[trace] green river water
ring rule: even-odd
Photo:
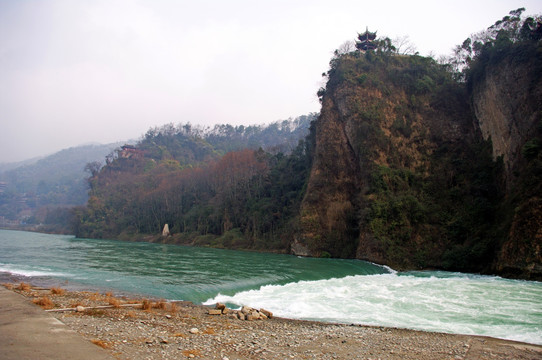
[[[267,308],[279,316],[324,321],[398,327],[455,333],[484,335],[542,344],[542,283],[507,279],[469,274],[427,271],[398,273],[388,268],[357,260],[300,258],[294,256],[144,243],[83,239],[67,236],[0,230],[0,271],[6,276],[32,277],[35,281],[60,283],[79,288],[108,290],[174,300],[187,300],[197,303],[211,304],[220,301],[236,306],[246,305]]]

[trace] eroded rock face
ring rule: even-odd
[[[513,57],[508,57],[496,65],[487,68],[481,81],[474,84],[472,98],[477,123],[485,139],[492,140],[494,160],[502,156],[505,166],[508,183],[512,180],[512,171],[516,168],[522,147],[532,134],[540,115],[540,105],[542,90],[542,85],[533,74],[533,64],[529,62],[518,63]]]
[[[532,170],[535,165],[523,156],[522,149],[527,142],[540,135],[540,127],[542,119],[542,77],[540,73],[541,61],[534,56],[515,56],[511,54],[486,67],[480,80],[473,84],[472,99],[477,123],[485,139],[491,139],[494,159],[503,158],[506,192],[511,213],[507,215],[511,220],[510,226],[501,246],[497,251],[493,266],[494,271],[505,276],[518,277],[538,280],[542,279],[542,196],[539,185],[528,178],[533,176]]]
[[[508,277],[517,277],[521,278],[542,281],[542,198],[534,197],[524,201],[521,205],[516,208],[508,238],[503,244],[494,265],[496,272]]]
[[[359,191],[359,170],[358,161],[345,130],[345,123],[338,111],[333,98],[328,97],[324,102],[320,119],[317,124],[315,156],[307,191],[303,204],[301,214],[301,221],[303,229],[302,235],[292,245],[292,251],[296,254],[304,256],[319,256],[321,251],[330,251],[330,244],[326,239],[333,232],[336,236],[334,242],[349,241],[343,237],[345,229],[351,226],[345,222],[345,214],[352,211],[354,207],[352,203]],[[352,256],[337,253],[331,255],[345,257]]]
[[[399,267],[412,266],[408,252],[402,257],[398,251],[388,249],[388,244],[374,235],[374,230],[369,223],[368,215],[377,201],[386,201],[370,193],[371,182],[379,168],[398,169],[418,174],[421,178],[428,176],[431,170],[431,155],[444,143],[468,142],[473,140],[472,119],[464,91],[458,98],[448,94],[443,102],[435,101],[436,96],[430,88],[413,93],[397,77],[406,76],[411,81],[411,77],[422,64],[414,64],[407,58],[395,58],[390,60],[390,64],[375,64],[360,58],[345,57],[337,67],[338,74],[331,74],[322,104],[321,114],[316,123],[316,142],[311,173],[300,216],[301,235],[290,245],[293,252],[317,257],[328,253],[334,257],[352,257]],[[423,237],[414,230],[402,247],[412,249],[416,242],[423,242]],[[391,259],[389,253],[401,257],[398,261]],[[452,112],[444,111],[445,107],[452,108]],[[360,81],[367,78],[375,79],[371,81]]]
[[[338,59],[330,73],[316,129],[313,163],[299,218],[300,231],[290,246],[292,253],[307,256],[355,257],[401,269],[430,268],[493,273],[532,279],[542,279],[542,226],[541,189],[530,186],[523,171],[528,165],[521,148],[537,134],[537,124],[542,123],[542,77],[528,60],[520,63],[512,56],[484,68],[484,75],[469,83],[470,93],[464,83],[448,82],[435,64],[414,58],[366,59],[346,56]]]

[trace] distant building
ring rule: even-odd
[[[138,159],[143,157],[143,152],[135,147],[136,146],[126,144],[122,146],[120,151],[119,153],[119,157],[124,158],[138,158]]]
[[[360,41],[356,41],[356,48],[361,51],[373,50],[377,48],[377,44],[373,41],[376,39],[376,32],[369,32],[368,27],[366,27],[366,31],[364,33],[360,34],[358,32],[358,40]]]

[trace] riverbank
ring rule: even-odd
[[[53,316],[92,343],[105,349],[117,359],[177,359],[181,358],[214,359],[423,359],[542,359],[542,346],[477,336],[456,335],[389,328],[333,324],[275,318],[250,321],[240,320],[230,315],[209,315],[210,308],[186,302],[169,303],[162,301],[126,298],[86,291],[69,291],[59,288],[46,289],[17,284],[6,284],[8,288],[21,294],[30,301],[49,309],[85,307],[79,311],[48,312]],[[139,305],[120,306],[132,303]],[[139,304],[145,303],[144,310]],[[97,306],[109,306],[104,309]]]

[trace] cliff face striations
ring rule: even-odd
[[[446,69],[429,58],[393,55],[379,51],[341,55],[332,60],[325,92],[321,91],[322,111],[316,123],[316,141],[312,168],[300,215],[301,230],[292,247],[292,252],[300,255],[354,257],[405,269],[432,267],[463,271],[496,272],[529,278],[540,278],[540,223],[542,206],[539,200],[540,191],[531,188],[529,194],[518,189],[525,179],[516,173],[526,166],[521,150],[536,132],[536,124],[540,119],[540,76],[533,76],[534,65],[514,64],[512,60],[504,60],[493,68],[485,67],[483,76],[469,83],[471,92],[464,83],[454,81]]]
[[[514,176],[513,171],[517,169],[521,160],[521,147],[536,133],[536,125],[541,120],[542,89],[540,61],[536,58],[542,54],[534,52],[521,58],[512,53],[491,64],[487,64],[481,72],[480,77],[473,82],[472,98],[473,108],[476,116],[477,124],[482,132],[484,138],[492,141],[494,160],[502,156],[505,166],[507,181],[514,182]]]
[[[504,275],[530,278],[539,277],[542,272],[542,198],[540,149],[542,142],[542,47],[539,41],[536,47],[529,44],[519,44],[511,47],[509,52],[502,54],[495,54],[475,69],[477,73],[472,82],[472,100],[477,122],[484,137],[492,141],[494,159],[502,157],[504,165],[504,177],[506,181],[506,198],[504,204],[504,217],[510,225],[504,229],[505,233],[494,264],[494,270]]]

